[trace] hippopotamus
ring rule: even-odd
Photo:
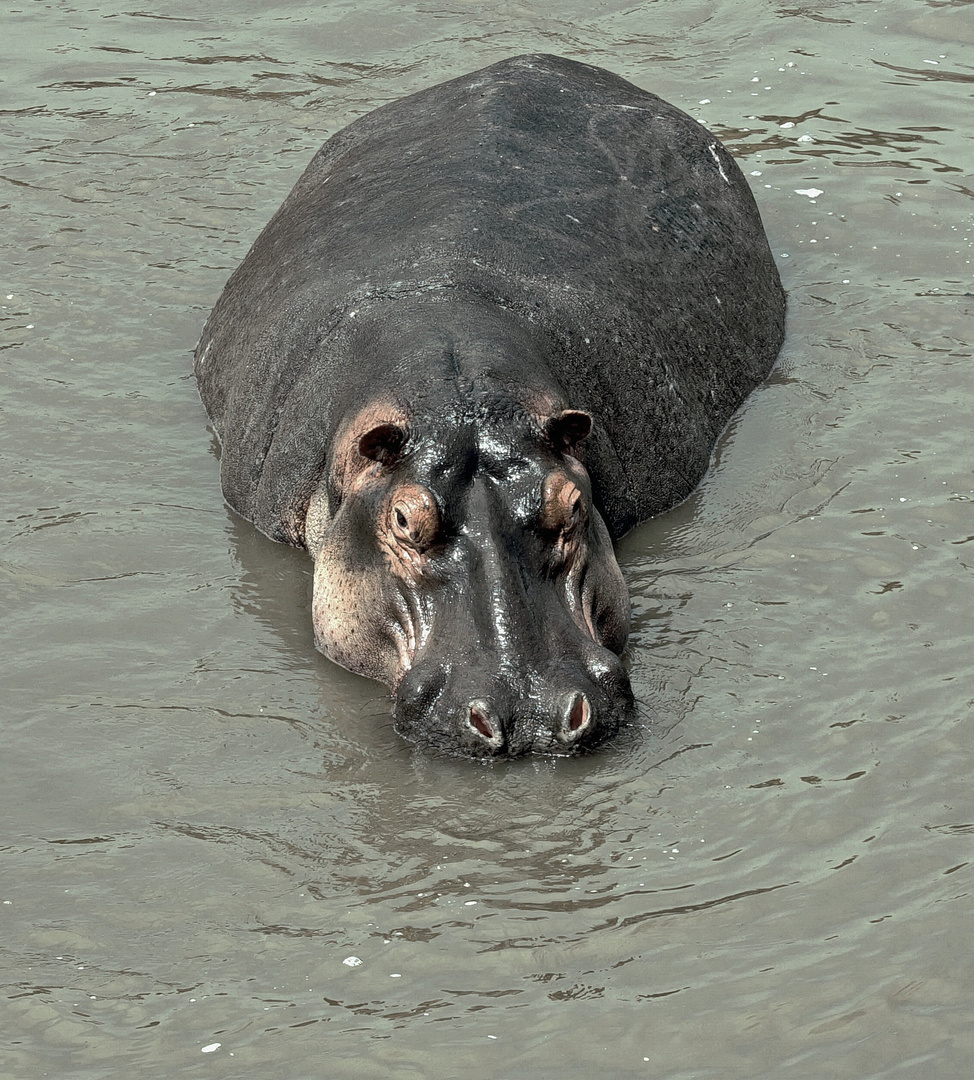
[[[720,141],[681,110],[604,69],[545,54],[510,58],[379,107],[328,138],[231,277],[205,325],[194,358],[201,398],[221,442],[221,484],[229,506],[272,539],[305,548],[314,561],[312,610],[315,644],[330,660],[392,688],[397,732],[433,750],[484,758],[590,749],[637,715],[624,659],[631,604],[612,544],[636,524],[684,500],[705,473],[716,440],[741,402],[767,376],[782,343],[786,299],[752,194],[738,166]]]

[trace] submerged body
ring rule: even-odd
[[[784,295],[748,185],[721,144],[683,112],[605,71],[549,55],[514,58],[382,107],[339,132],[324,145],[226,286],[203,331],[195,358],[201,396],[222,442],[222,485],[230,506],[272,538],[307,548],[315,561],[313,610],[316,644],[336,662],[393,687],[398,731],[444,750],[483,756],[593,746],[633,712],[632,693],[619,657],[628,635],[629,599],[610,544],[632,526],[685,498],[705,472],[714,442],[741,401],[770,370],[783,338]]]

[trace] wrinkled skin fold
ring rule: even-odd
[[[195,357],[203,401],[222,442],[221,478],[229,505],[275,539],[306,547],[314,561],[313,621],[316,645],[335,662],[392,687],[399,733],[435,749],[478,757],[575,751],[596,745],[634,715],[633,695],[621,659],[629,631],[629,598],[612,549],[612,538],[686,496],[705,470],[715,440],[739,403],[772,366],[783,335],[784,297],[752,197],[733,160],[713,137],[679,110],[601,70],[553,57],[517,57],[384,107],[358,120],[326,143],[230,280],[205,327]]]

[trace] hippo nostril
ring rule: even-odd
[[[585,694],[577,692],[569,696],[566,708],[562,712],[560,728],[558,735],[561,741],[570,743],[581,739],[584,735],[593,725],[593,712],[589,701]]]
[[[495,734],[486,715],[479,708],[471,708],[470,713],[470,725],[485,738],[489,740],[493,738]]]
[[[582,694],[577,694],[569,715],[569,728],[573,733],[588,726],[591,715],[591,707],[586,697]]]
[[[496,749],[503,745],[503,730],[501,724],[495,719],[491,717],[489,708],[486,702],[480,701],[475,701],[470,703],[467,721],[470,728],[487,742],[492,748]]]

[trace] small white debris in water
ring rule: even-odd
[[[804,195],[812,199],[818,198],[820,196],[824,193],[821,189],[813,188],[806,189],[794,189],[796,194]]]
[[[781,124],[780,123],[779,128],[784,129],[789,129],[795,126],[794,122],[785,122]]]
[[[218,1042],[216,1042],[200,1048],[202,1053],[211,1053],[215,1051],[220,1048],[222,1044]]]
[[[763,171],[755,170],[751,171],[750,175],[755,176],[761,176]]]
[[[810,135],[806,134],[801,136],[797,140],[797,142],[803,142],[801,143],[810,142],[814,142],[813,138]]]
[[[702,99],[697,103],[702,105],[709,104],[711,103],[711,99]]]
[[[497,1040],[498,1037],[495,1035],[488,1035],[487,1038],[493,1040]]]
[[[350,956],[341,961],[345,966],[352,967],[362,966],[363,960],[356,956]]]
[[[402,977],[403,976],[399,973],[391,973],[389,978],[397,979]]]
[[[464,906],[476,906],[477,902],[478,901],[468,901],[464,903]]]

